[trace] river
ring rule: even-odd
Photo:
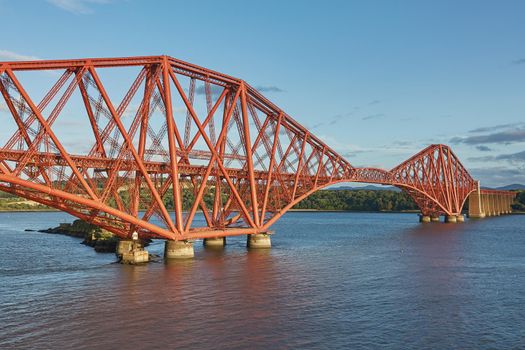
[[[514,215],[468,221],[462,224],[419,224],[415,214],[290,212],[274,225],[271,250],[247,251],[245,237],[230,238],[224,251],[211,251],[203,248],[200,240],[195,243],[195,258],[191,260],[153,263],[142,266],[127,266],[114,263],[115,255],[98,253],[71,237],[23,231],[51,227],[74,219],[65,213],[0,213],[0,349],[339,349],[373,349],[383,347],[402,349],[525,349],[525,216]],[[164,242],[155,240],[148,250],[161,256]]]

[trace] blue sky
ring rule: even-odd
[[[525,181],[525,1],[515,1],[242,1],[49,0],[19,1],[0,0],[3,34],[0,43],[0,60],[36,58],[49,59],[107,56],[168,55],[242,78],[254,86],[264,87],[264,94],[357,166],[393,167],[432,142],[450,144],[472,174],[486,185],[495,186]]]

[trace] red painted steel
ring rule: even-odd
[[[166,56],[149,57],[103,58],[52,61],[0,62],[0,91],[16,126],[13,134],[0,150],[0,189],[64,211],[109,230],[122,237],[129,237],[134,230],[143,236],[179,240],[266,232],[273,223],[295,204],[317,190],[339,182],[362,182],[394,185],[407,192],[426,215],[459,215],[467,197],[478,186],[450,148],[444,145],[431,145],[390,171],[372,168],[356,168],[244,81]],[[50,74],[56,81],[39,102],[25,88],[17,76],[43,70],[59,71],[59,75]],[[75,145],[64,141],[64,131],[80,120],[86,121],[82,136],[90,139],[90,149],[82,151],[84,144]],[[117,70],[126,70],[123,76],[135,78],[117,106],[117,95],[110,89],[121,75],[110,76]],[[195,219],[198,210],[204,214],[202,219]],[[104,81],[100,74],[107,74],[111,77]]]

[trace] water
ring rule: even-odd
[[[96,253],[75,238],[24,231],[49,227],[73,219],[64,213],[1,213],[0,221],[0,349],[126,349],[192,349],[293,349],[363,349],[384,347],[406,349],[525,349],[525,216],[505,216],[457,224],[418,224],[415,214],[320,213],[288,213],[274,226],[273,247],[270,251],[246,251],[245,237],[231,238],[224,252],[204,250],[199,242],[195,243],[196,256],[194,260],[154,263],[143,266],[125,266],[114,263],[114,255]],[[162,254],[163,244],[159,241],[149,247],[150,252]]]

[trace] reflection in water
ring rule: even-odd
[[[463,320],[459,317],[461,308],[469,302],[466,292],[465,280],[461,274],[459,267],[463,264],[465,249],[464,241],[466,225],[444,224],[432,225],[432,230],[422,224],[406,231],[407,241],[410,251],[406,251],[404,262],[407,268],[407,278],[411,279],[410,284],[414,287],[406,291],[409,295],[410,307],[418,317],[417,325],[421,336],[418,345],[422,346],[439,341],[438,336],[441,332],[435,330],[445,331],[449,328],[448,324],[453,323],[457,324],[456,333],[461,334]],[[453,343],[455,347],[461,347],[460,343]],[[433,327],[434,331],[430,331]]]
[[[63,213],[9,214],[9,220],[0,220],[0,315],[0,348],[75,348],[79,349],[152,348],[238,349],[255,348],[318,348],[345,349],[390,347],[395,348],[461,348],[468,349],[525,347],[523,336],[525,315],[522,288],[525,283],[525,236],[522,231],[524,216],[504,217],[462,224],[418,224],[415,215],[395,214],[331,213],[290,213],[276,224],[271,250],[246,250],[246,237],[231,237],[224,249],[206,249],[197,240],[194,259],[163,261],[142,266],[126,266],[113,263],[114,257],[109,254],[98,254],[69,237],[20,232],[25,228],[41,228],[66,220]],[[162,254],[163,242],[155,241],[148,249],[155,254]]]

